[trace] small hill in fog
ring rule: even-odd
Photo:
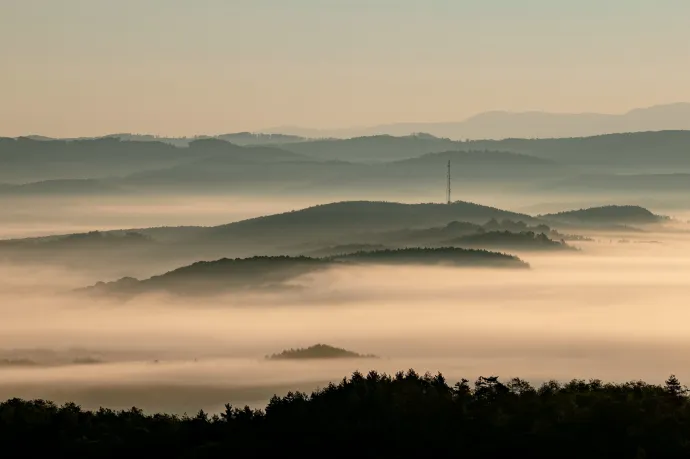
[[[584,209],[567,211],[556,213],[541,215],[540,218],[550,221],[574,224],[580,223],[585,224],[609,224],[613,225],[628,224],[650,224],[662,222],[663,218],[642,207],[629,205],[627,206],[612,205],[608,206],[596,207]]]
[[[132,295],[150,292],[163,291],[175,294],[190,294],[194,295],[215,294],[235,290],[275,286],[301,275],[329,267],[334,263],[325,259],[302,257],[288,257],[284,256],[272,257],[257,256],[252,258],[236,259],[226,258],[214,261],[202,261],[147,279],[123,278],[114,282],[100,282],[95,285],[82,290],[89,293],[103,294]]]
[[[35,367],[63,366],[68,365],[87,365],[103,363],[105,362],[98,354],[100,353],[93,354],[85,350],[72,349],[59,351],[55,351],[46,349],[0,349],[0,368]]]
[[[537,233],[530,231],[521,232],[499,231],[491,231],[482,233],[464,236],[446,241],[448,245],[464,247],[475,247],[489,249],[530,250],[576,250],[562,241],[556,241],[550,238],[544,233]]]
[[[35,361],[28,359],[24,358],[12,359],[2,358],[4,359],[0,359],[0,368],[7,367],[32,367],[38,365]]]
[[[370,354],[365,355],[324,344],[317,344],[306,348],[290,349],[265,357],[269,360],[293,360],[316,359],[369,358],[378,358],[377,356]]]

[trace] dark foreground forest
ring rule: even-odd
[[[59,407],[47,401],[10,400],[0,405],[0,439],[4,457],[104,457],[141,457],[145,454],[155,457],[439,457],[486,458],[498,457],[541,458],[669,458],[690,457],[690,404],[686,389],[672,375],[662,387],[638,381],[620,384],[574,380],[566,384],[549,381],[536,389],[518,378],[502,383],[497,377],[479,378],[472,386],[466,379],[452,386],[440,375],[419,375],[411,370],[391,377],[372,372],[365,376],[359,373],[311,394],[289,393],[283,397],[274,396],[264,411],[227,407],[223,414],[210,417],[203,411],[192,417],[177,417],[163,414],[147,415],[136,409],[119,412],[104,409],[94,412],[84,411],[72,403]]]

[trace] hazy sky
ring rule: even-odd
[[[268,128],[285,124],[323,128],[356,126],[401,121],[454,121],[490,109],[622,112],[635,107],[690,100],[690,0],[0,0],[0,135],[43,134],[57,136],[97,135],[118,132],[188,135]]]

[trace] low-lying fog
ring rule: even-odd
[[[65,289],[84,285],[79,275],[39,267],[33,268],[0,267],[0,358],[30,358],[28,349],[43,348],[69,354],[73,348],[104,363],[73,365],[68,358],[61,365],[0,366],[0,397],[48,398],[59,402],[74,401],[88,408],[137,406],[150,411],[195,412],[200,408],[218,412],[226,402],[262,407],[273,394],[296,389],[309,390],[347,375],[356,369],[392,372],[412,367],[419,371],[443,372],[450,380],[495,375],[505,378],[518,376],[537,382],[548,379],[593,378],[660,382],[672,373],[690,383],[690,368],[686,363],[690,342],[687,331],[690,320],[690,237],[645,234],[643,239],[661,241],[661,245],[608,242],[581,243],[582,252],[556,256],[532,254],[524,257],[534,269],[528,271],[382,267],[341,269],[309,276],[299,281],[308,289],[281,294],[257,294],[211,299],[177,300],[160,296],[141,297],[124,304],[88,301],[62,294]],[[288,348],[307,347],[318,342],[381,356],[381,360],[294,362],[266,362],[262,356]]]
[[[398,190],[393,193],[373,192],[274,196],[199,195],[161,194],[138,196],[58,196],[51,198],[42,196],[10,197],[0,197],[0,239],[18,238],[114,229],[196,225],[201,226],[213,226],[274,213],[285,212],[319,204],[345,200],[379,200],[411,203],[439,201],[443,196],[443,183],[438,193],[430,192],[404,194]],[[548,202],[539,202],[540,196],[501,192],[497,190],[495,194],[457,189],[458,199],[522,213],[537,214],[616,203],[651,206],[655,212],[690,220],[690,214],[680,215],[683,211],[672,207],[666,208],[663,201],[651,199],[622,198],[618,196],[580,196],[572,194],[560,195],[551,194]]]

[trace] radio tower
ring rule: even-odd
[[[447,204],[451,204],[451,162],[449,159],[447,166],[447,191],[446,189]]]

